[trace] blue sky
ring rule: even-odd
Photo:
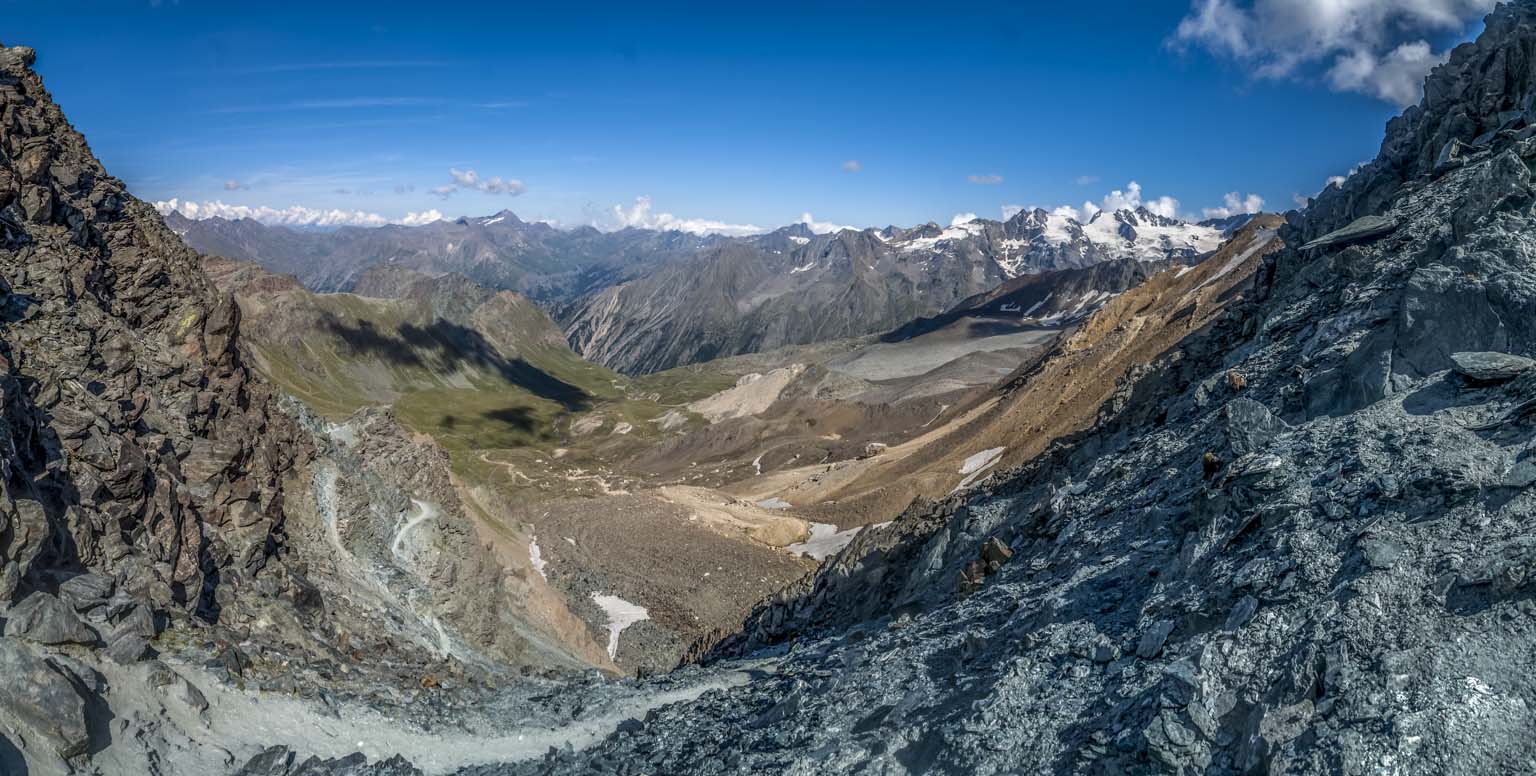
[[[1484,0],[1157,0],[1087,3],[778,3],[754,9],[742,4],[444,2],[221,2],[214,0],[0,0],[6,45],[33,45],[47,86],[102,159],[141,198],[268,208],[276,221],[301,211],[344,211],[342,220],[403,219],[409,214],[477,215],[509,208],[525,218],[617,226],[616,204],[632,223],[709,221],[771,228],[813,214],[817,222],[861,226],[946,221],[959,212],[997,218],[1005,206],[1080,206],[1137,181],[1146,199],[1171,195],[1184,215],[1220,206],[1226,193],[1256,194],[1277,210],[1375,154],[1386,121],[1431,58],[1476,31]],[[1338,20],[1281,30],[1286,5],[1313,5],[1316,18],[1344,7],[1351,36],[1338,33]],[[1402,8],[1444,5],[1444,18]]]

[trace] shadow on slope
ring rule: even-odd
[[[381,332],[371,321],[359,320],[353,325],[328,311],[321,314],[320,326],[343,341],[354,355],[374,357],[394,365],[423,368],[446,373],[468,368],[486,369],[511,384],[544,399],[556,402],[569,411],[586,410],[592,405],[592,398],[587,392],[548,373],[520,357],[506,358],[478,331],[439,318],[424,326],[407,323],[401,324],[392,335]]]

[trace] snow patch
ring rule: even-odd
[[[793,504],[777,497],[773,497],[755,502],[755,505],[761,508],[775,510],[792,508]]]
[[[796,274],[808,271],[812,269],[816,266],[816,261],[812,259],[812,261],[802,266],[792,268],[790,274]]]
[[[966,477],[952,490],[951,494],[958,492],[969,486],[977,479],[999,461],[1006,447],[998,447],[982,451],[966,458],[958,472]]]
[[[959,470],[959,474],[966,475],[976,472],[996,461],[1006,449],[1006,447],[998,447],[985,450],[972,455],[965,459]]]
[[[616,596],[596,593],[592,594],[593,600],[605,613],[609,635],[607,653],[610,659],[616,659],[620,633],[631,625],[650,619],[647,610],[643,607],[629,602]]]
[[[861,526],[840,531],[832,524],[811,522],[810,527],[810,536],[806,541],[785,546],[792,553],[806,556],[818,561],[823,561],[844,549],[864,528],[873,528],[877,529],[890,524],[888,521],[867,526]]]
[[[546,568],[549,562],[542,558],[542,553],[535,536],[530,536],[529,551],[530,563],[541,577],[547,580]]]

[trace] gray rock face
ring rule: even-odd
[[[108,595],[114,578],[160,607],[214,616],[217,585],[259,572],[280,544],[282,478],[305,453],[291,421],[273,410],[271,389],[250,377],[238,349],[239,311],[230,298],[217,294],[199,268],[200,259],[169,230],[151,207],[135,199],[103,169],[31,70],[31,50],[7,49],[0,52],[0,376],[0,594],[52,589],[56,579],[70,608],[90,608]]]
[[[84,752],[90,740],[85,720],[84,701],[66,678],[25,646],[9,639],[0,639],[0,696],[0,721],[21,725],[23,729],[39,738],[39,743],[59,757],[70,757]],[[5,764],[5,755],[0,751],[0,764]]]
[[[80,620],[72,606],[47,593],[34,592],[6,613],[5,636],[50,645],[71,643],[82,644],[94,644],[98,639],[96,632]]]
[[[1463,352],[1450,355],[1457,372],[1475,381],[1488,382],[1499,382],[1513,379],[1536,368],[1536,360],[1504,353],[1488,352]]]

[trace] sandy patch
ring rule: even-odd
[[[711,424],[727,419],[757,415],[766,410],[775,402],[786,387],[805,370],[804,364],[794,364],[765,374],[751,373],[739,378],[736,386],[687,405],[687,409],[705,417]]]

